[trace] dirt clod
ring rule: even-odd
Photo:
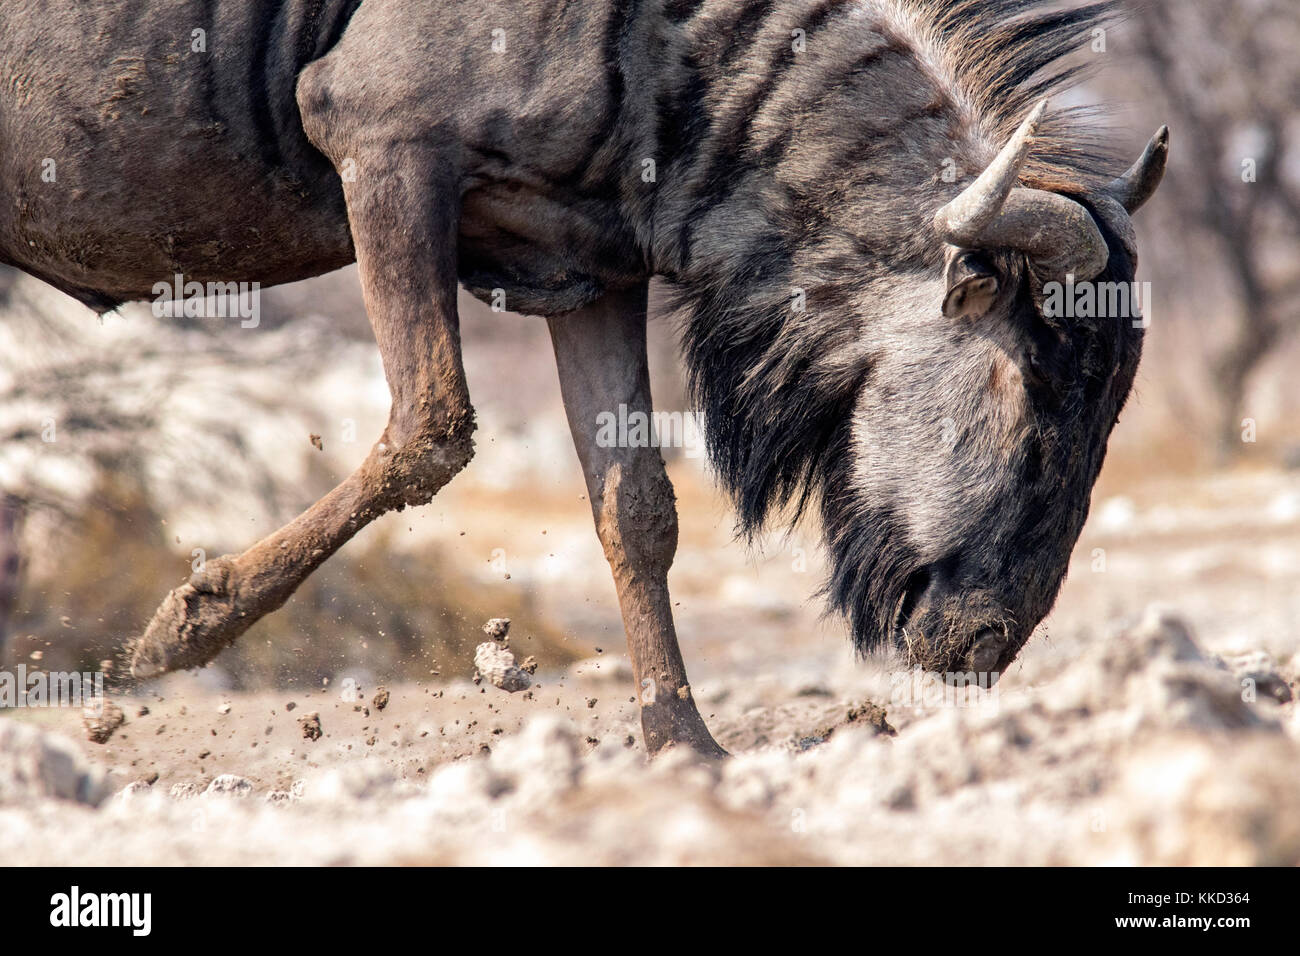
[[[105,744],[125,721],[125,716],[121,708],[105,698],[86,708],[83,712],[83,723],[88,739],[97,744]]]
[[[531,683],[529,674],[516,665],[514,655],[507,649],[493,642],[485,642],[477,646],[475,654],[475,664],[480,675],[495,686],[512,693],[528,689]]]
[[[301,729],[303,738],[310,740],[319,740],[323,732],[319,712],[311,712],[304,715],[298,719],[298,723]]]

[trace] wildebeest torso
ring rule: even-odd
[[[37,0],[0,9],[0,73],[6,77],[0,107],[0,255],[100,310],[150,295],[153,284],[179,272],[196,281],[289,281],[336,268],[352,260],[351,246],[339,178],[327,160],[308,142],[298,119],[294,96],[297,71],[331,46],[355,3],[350,0],[283,3],[255,0],[70,3],[66,0]]]
[[[335,47],[353,15],[409,19],[409,32],[424,39],[401,49],[360,52],[377,74],[407,74],[405,102],[387,102],[382,119],[404,111],[414,135],[457,137],[469,153],[462,220],[460,272],[467,286],[486,299],[500,288],[511,310],[551,314],[568,311],[648,274],[633,228],[619,209],[621,182],[641,183],[618,133],[623,83],[618,51],[627,3],[409,4],[370,0],[359,15],[357,0],[155,0],[151,2],[34,0],[18,11],[0,10],[0,71],[10,79],[0,98],[0,255],[98,310],[152,295],[152,286],[180,272],[187,280],[285,282],[346,265],[354,256],[338,171],[307,139],[295,96],[301,72]]]

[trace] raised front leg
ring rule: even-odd
[[[666,578],[677,547],[678,528],[674,493],[657,448],[605,446],[597,441],[598,417],[602,412],[652,412],[645,338],[647,286],[627,292],[609,294],[583,310],[549,320],[566,413],[586,482],[597,530],[614,577],[639,695],[643,733],[647,748],[652,754],[671,744],[685,744],[708,756],[726,755],[707,730],[694,702],[676,636]]]
[[[424,143],[385,141],[372,135],[348,155],[354,174],[344,186],[364,294],[392,395],[391,417],[385,431],[358,470],[295,520],[239,555],[218,557],[167,596],[144,633],[130,648],[132,674],[140,678],[205,664],[267,613],[279,608],[310,573],[369,522],[388,511],[428,502],[471,459],[474,421],[461,361],[456,301],[456,239],[460,190],[451,164]]]

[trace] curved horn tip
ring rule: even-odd
[[[1162,125],[1151,138],[1137,161],[1121,176],[1111,182],[1105,191],[1113,198],[1120,202],[1128,214],[1133,214],[1146,202],[1155,191],[1163,177],[1168,158],[1169,132],[1167,125]]]
[[[1169,129],[1167,125],[1161,125],[1153,135],[1144,149],[1142,159],[1147,160],[1157,156],[1163,159],[1167,158],[1169,143]]]
[[[1045,115],[1048,103],[1047,98],[1039,101],[1022,122],[1012,140],[1019,140],[1037,135],[1037,129]]]

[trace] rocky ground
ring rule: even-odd
[[[591,656],[568,671],[532,674],[530,688],[513,693],[471,680],[472,660],[425,683],[380,687],[381,677],[341,677],[319,687],[241,693],[222,686],[214,671],[169,677],[132,696],[114,696],[125,720],[102,745],[88,739],[80,712],[51,708],[14,711],[0,718],[0,861],[34,864],[712,863],[967,864],[1300,864],[1300,718],[1294,698],[1300,673],[1300,494],[1294,473],[1243,473],[1219,478],[1140,484],[1118,495],[1102,489],[1058,609],[993,692],[959,695],[917,680],[888,656],[855,662],[835,624],[817,622],[817,557],[784,540],[758,558],[731,542],[724,510],[693,500],[692,479],[679,476],[684,512],[714,517],[686,528],[675,578],[684,648],[704,714],[732,759],[705,767],[678,753],[647,761],[640,745],[631,682],[597,545],[579,533],[585,502],[540,518],[536,546],[512,546],[512,577],[539,589]],[[483,510],[467,537],[490,543],[494,522],[511,523],[515,543],[527,537],[503,505]]]
[[[0,727],[0,853],[11,862],[82,864],[137,863],[872,863],[1295,864],[1300,858],[1300,730],[1286,678],[1260,657],[1224,662],[1205,654],[1180,620],[1153,610],[1143,620],[1084,650],[1070,666],[971,699],[945,698],[943,688],[897,682],[886,693],[887,719],[865,704],[864,681],[755,689],[701,688],[717,734],[736,755],[719,766],[701,766],[678,754],[647,763],[638,744],[621,661],[608,657],[533,688],[532,698],[472,684],[391,688],[383,712],[368,688],[351,702],[333,693],[240,695],[230,699],[195,689],[166,698],[121,699],[129,720],[96,754],[35,722],[7,720]],[[75,715],[63,712],[50,724],[72,733]],[[318,714],[319,740],[303,733]]]

